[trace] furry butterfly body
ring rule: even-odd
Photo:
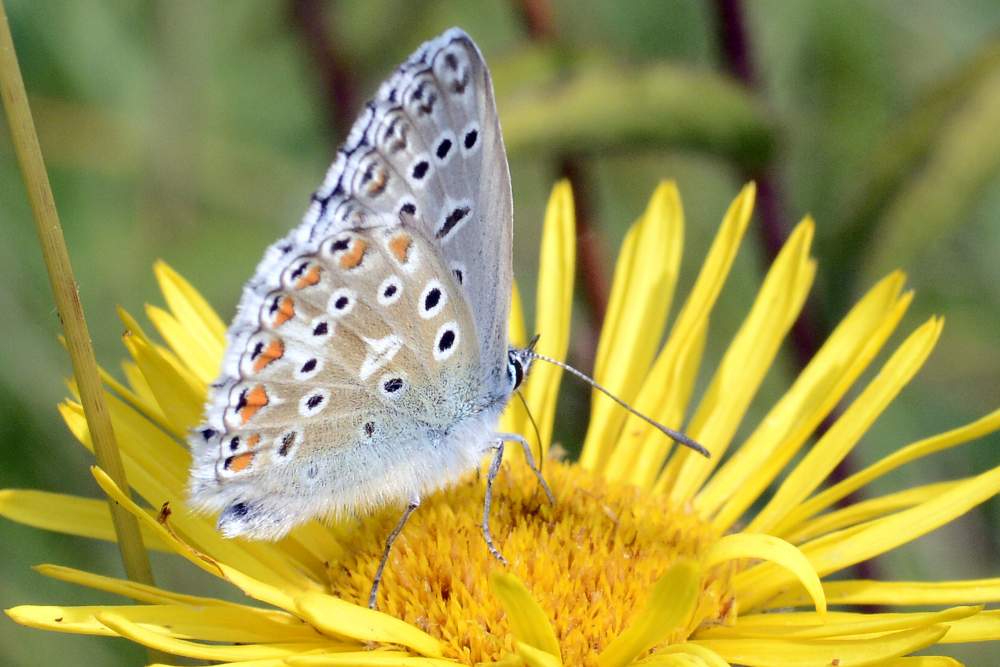
[[[494,433],[499,415],[527,371],[531,359],[508,347],[507,323],[511,285],[512,204],[508,169],[488,70],[474,42],[454,28],[419,48],[382,86],[357,121],[299,226],[268,249],[247,286],[228,334],[221,376],[211,388],[203,425],[192,436],[191,501],[199,509],[220,512],[219,528],[225,535],[277,540],[301,522],[391,503],[419,504],[419,498],[474,469],[491,447],[501,456],[503,435]]]

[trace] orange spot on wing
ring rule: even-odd
[[[401,233],[391,237],[388,245],[391,253],[400,263],[406,263],[412,243],[412,239],[409,234]]]
[[[250,452],[231,457],[225,461],[225,468],[233,472],[241,472],[247,469],[253,461],[255,454]]]
[[[351,247],[340,256],[339,263],[341,268],[347,270],[356,268],[361,264],[368,244],[362,239],[355,239]]]
[[[367,187],[367,194],[372,197],[379,195],[385,190],[388,179],[388,173],[383,169],[377,169],[374,174]]]
[[[273,326],[280,326],[294,317],[295,311],[294,301],[291,297],[285,296],[280,299],[278,310],[275,314],[273,320]]]
[[[314,264],[296,281],[295,288],[300,289],[311,286],[316,285],[320,280],[321,269],[318,265]]]
[[[273,361],[282,357],[284,353],[284,345],[281,339],[275,338],[257,358],[254,363],[253,368],[254,372],[259,372]]]
[[[247,445],[248,449],[254,449],[259,444],[260,440],[260,433],[254,433],[247,438]]]
[[[239,413],[244,424],[248,422],[260,409],[268,404],[268,397],[265,389],[263,385],[258,384],[246,393],[244,405],[240,408]]]

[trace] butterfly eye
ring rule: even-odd
[[[431,280],[427,284],[421,294],[418,307],[421,317],[425,319],[430,319],[439,314],[444,307],[448,300],[447,294],[444,290],[440,282],[436,280]]]
[[[457,322],[451,321],[444,324],[439,328],[435,338],[433,353],[435,360],[440,361],[445,360],[454,354],[458,347],[460,330]]]
[[[524,371],[522,363],[517,357],[510,353],[508,355],[508,365],[507,370],[508,380],[511,386],[511,392],[517,389],[523,381],[524,377]]]

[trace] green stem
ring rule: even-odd
[[[28,194],[43,256],[71,360],[98,465],[127,493],[129,489],[108,411],[103,399],[102,387],[88,330],[37,137],[16,55],[3,0],[0,0],[0,91],[22,175]],[[153,584],[152,573],[137,520],[116,503],[110,502],[111,514],[127,576],[135,582]]]

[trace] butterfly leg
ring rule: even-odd
[[[538,480],[548,499],[551,505],[555,505],[555,498],[540,469],[536,464],[530,443],[523,437],[517,434],[509,433],[496,433],[495,437],[507,442],[517,442],[522,446],[525,456],[526,461]]]
[[[375,574],[370,593],[368,602],[371,609],[375,609],[378,589],[380,585],[385,567],[393,544],[399,535],[410,516],[420,506],[420,497],[414,497],[409,502],[402,516],[396,526],[390,533],[386,541],[382,557]]]
[[[492,497],[493,483],[499,471],[502,460],[504,449],[504,441],[499,439],[493,447],[495,453],[487,474],[483,516],[481,527],[485,543],[488,549],[493,556],[505,566],[508,562],[495,545],[489,527],[489,519],[492,502]]]

